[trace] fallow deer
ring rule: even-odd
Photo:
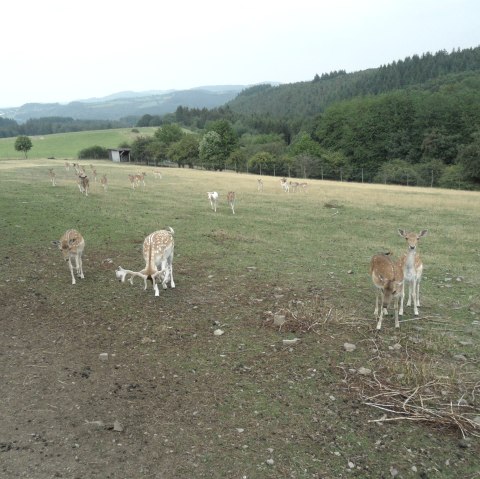
[[[67,161],[65,161],[64,166],[65,166],[65,170],[68,171],[69,171],[70,167],[70,163]]]
[[[80,192],[86,196],[88,196],[89,186],[89,180],[87,176],[83,173],[78,177],[78,185]]]
[[[160,170],[154,170],[153,173],[154,177],[160,179],[162,179],[162,174]]]
[[[376,319],[378,318],[378,322],[376,327],[377,331],[381,329],[383,317],[386,313],[388,305],[394,300],[395,318],[395,327],[399,328],[399,312],[399,302],[403,292],[403,271],[400,262],[395,262],[391,257],[390,253],[386,254],[379,254],[372,257],[370,265],[370,273],[373,283],[376,288],[376,302],[374,314]]]
[[[76,230],[74,229],[68,229],[60,239],[51,242],[58,247],[62,253],[64,258],[68,263],[72,280],[72,284],[76,284],[75,276],[73,270],[72,259],[75,259],[77,276],[84,280],[82,257],[85,245],[84,237]]]
[[[143,172],[140,174],[134,175],[136,184],[137,186],[141,183],[143,184],[143,188],[145,188],[145,178],[146,174],[147,173]]]
[[[263,181],[262,179],[258,179],[257,182],[257,191],[263,192],[263,190],[264,186]]]
[[[94,179],[95,182],[97,182],[97,170],[94,168],[92,168],[92,172]]]
[[[167,290],[167,283],[170,282],[171,288],[175,288],[173,273],[174,237],[173,239],[174,231],[169,226],[168,230],[160,230],[150,234],[145,239],[143,245],[143,255],[145,262],[145,268],[138,272],[127,270],[119,266],[115,272],[117,280],[124,282],[127,276],[130,275],[129,282],[133,285],[133,277],[138,276],[144,280],[145,290],[147,289],[147,280],[152,280],[155,296],[159,296],[159,289],[157,283],[157,279],[161,279],[163,288]]]
[[[292,192],[296,192],[300,184],[298,182],[294,182],[290,181],[289,184],[289,189],[293,190],[292,191]]]
[[[407,251],[401,259],[402,268],[405,281],[409,286],[409,294],[407,304],[409,306],[413,303],[415,317],[419,315],[418,307],[420,306],[420,297],[419,293],[421,280],[423,271],[423,263],[417,251],[418,240],[427,235],[428,230],[423,230],[418,234],[399,229],[398,230],[399,235],[406,239],[408,247]],[[400,308],[400,314],[403,314],[404,300],[405,291],[403,291]]]
[[[284,191],[284,192],[288,193],[289,191],[289,185],[286,178],[285,177],[280,180],[280,182],[281,186]]]
[[[227,193],[227,200],[231,209],[232,209],[232,213],[235,214],[234,205],[235,207],[235,201],[236,197],[235,192],[231,191]]]
[[[211,207],[214,212],[216,212],[217,208],[218,200],[219,196],[218,192],[214,191],[212,192],[207,192],[207,196],[210,202]]]
[[[56,175],[52,168],[50,169],[49,170],[49,174],[52,185],[52,186],[56,186]]]
[[[108,187],[107,175],[105,173],[101,178],[101,184],[105,192],[107,191]]]
[[[137,185],[136,179],[135,175],[133,175],[129,174],[128,177],[130,181],[130,183],[132,187],[132,189],[135,189]]]

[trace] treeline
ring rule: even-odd
[[[37,119],[30,119],[21,125],[12,119],[0,118],[0,138],[13,137],[23,135],[43,135],[61,133],[98,130],[121,128],[129,126],[128,121],[90,120],[77,120],[67,117],[46,117]]]

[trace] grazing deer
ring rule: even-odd
[[[50,179],[52,183],[52,186],[56,186],[56,175],[52,167],[50,170],[49,168],[49,173]]]
[[[399,235],[406,239],[408,246],[407,251],[401,259],[401,260],[405,281],[409,286],[409,294],[407,304],[408,307],[413,303],[415,317],[419,315],[418,308],[420,305],[420,297],[419,292],[423,269],[423,264],[417,250],[418,241],[423,237],[427,235],[428,230],[423,230],[418,234],[399,229],[398,231]],[[403,314],[404,300],[404,291],[403,291],[400,308],[400,314]]]
[[[231,209],[232,209],[232,213],[235,214],[234,206],[236,197],[235,192],[231,191],[227,193],[227,200]]]
[[[289,185],[286,178],[285,177],[280,180],[280,182],[281,186],[284,191],[284,192],[288,193],[289,191]]]
[[[159,296],[159,289],[156,280],[160,277],[164,289],[167,289],[167,282],[170,282],[171,288],[175,288],[173,276],[173,271],[174,237],[173,239],[174,231],[169,226],[168,230],[160,230],[150,234],[145,239],[143,245],[143,256],[146,263],[145,268],[138,272],[127,270],[119,266],[115,272],[117,280],[124,282],[127,276],[130,275],[129,282],[133,285],[133,277],[138,276],[144,280],[145,290],[147,289],[147,279],[152,281],[155,296]]]
[[[86,196],[88,196],[89,186],[89,180],[87,176],[83,173],[79,175],[78,180],[78,185],[80,192]]]
[[[395,327],[399,328],[399,312],[399,301],[403,293],[403,271],[400,262],[395,263],[388,252],[387,254],[379,254],[372,257],[370,265],[370,273],[373,282],[376,288],[376,302],[374,314],[378,321],[376,329],[380,330],[382,325],[383,315],[387,313],[387,309],[393,298],[395,313]]]
[[[107,191],[108,187],[107,175],[105,173],[101,178],[101,184],[105,192]]]
[[[212,192],[207,192],[207,195],[211,205],[212,210],[216,213],[218,201],[219,196],[218,192],[214,191]]]
[[[262,179],[258,179],[257,182],[257,191],[263,192],[263,190],[264,186],[263,181]]]
[[[300,185],[299,186],[302,190],[302,191],[306,193],[307,191],[308,184],[306,182],[302,182],[298,184]]]
[[[75,259],[77,276],[84,279],[82,256],[85,245],[84,237],[75,229],[68,229],[59,240],[52,241],[52,244],[56,245],[61,251],[66,262],[68,262],[72,280],[72,284],[76,284],[75,276],[73,270],[72,259]]]

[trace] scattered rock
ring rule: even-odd
[[[467,358],[462,354],[457,354],[453,356],[455,360],[462,361],[467,361]]]
[[[275,314],[274,317],[274,325],[281,326],[285,323],[286,319],[286,317],[285,315]]]
[[[294,338],[292,339],[284,339],[283,342],[284,345],[290,345],[295,344],[301,340],[298,338]]]
[[[108,359],[108,353],[100,353],[99,355],[99,359],[102,361],[107,361]]]
[[[353,274],[353,270],[349,270],[348,269],[347,274]]]
[[[117,432],[121,432],[125,429],[124,428],[121,423],[117,420],[114,421],[113,430]]]
[[[399,473],[399,472],[395,467],[391,466],[390,469],[390,473],[392,477],[396,477]]]
[[[366,375],[370,375],[372,373],[371,369],[366,368],[364,367],[360,367],[358,370],[358,374],[368,376]]]
[[[267,459],[266,462],[268,465],[274,465],[274,460],[270,458],[271,459]]]
[[[221,329],[216,329],[213,334],[216,336],[220,336],[224,334],[224,331]]]
[[[343,348],[344,346],[345,351],[349,352],[353,352],[356,348],[356,345],[349,343],[344,343]]]

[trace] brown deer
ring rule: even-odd
[[[82,173],[78,178],[78,185],[80,192],[86,196],[88,196],[89,186],[89,181],[88,177],[84,174]]]
[[[50,170],[49,168],[49,174],[52,185],[52,186],[56,186],[56,175],[52,167]]]
[[[85,245],[84,239],[82,236],[77,230],[69,228],[59,240],[52,241],[52,243],[58,247],[62,253],[64,258],[68,263],[72,280],[72,284],[76,284],[75,276],[73,270],[72,259],[75,259],[77,276],[84,280],[82,257]]]
[[[231,209],[232,209],[232,213],[235,214],[235,209],[234,211],[236,197],[235,192],[231,191],[227,193],[227,200]]]
[[[105,192],[107,191],[108,187],[107,175],[105,173],[101,178],[101,184]]]
[[[168,230],[160,230],[150,234],[145,239],[143,245],[143,255],[145,262],[145,268],[138,272],[127,270],[119,266],[115,272],[117,280],[124,282],[127,276],[130,275],[129,282],[133,285],[133,277],[137,276],[144,280],[145,290],[147,289],[147,280],[152,280],[155,296],[159,296],[159,290],[156,280],[160,278],[164,289],[167,289],[167,283],[170,282],[171,288],[175,288],[173,273],[174,235],[173,229],[169,227]]]
[[[428,234],[428,230],[423,230],[418,234],[399,229],[398,232],[407,242],[407,251],[401,259],[402,268],[405,281],[409,286],[409,294],[407,304],[409,306],[413,303],[415,317],[419,315],[418,307],[420,306],[420,297],[419,293],[421,280],[423,271],[423,264],[419,254],[417,252],[417,246],[420,239]],[[404,300],[404,292],[403,290],[401,301],[400,310],[400,314],[403,314]]]
[[[381,329],[384,314],[387,314],[387,308],[393,299],[394,300],[395,318],[395,327],[399,329],[399,302],[403,292],[403,270],[400,263],[393,260],[390,253],[373,255],[370,264],[370,273],[373,283],[376,288],[376,302],[374,314],[378,321],[376,328],[377,330]]]

